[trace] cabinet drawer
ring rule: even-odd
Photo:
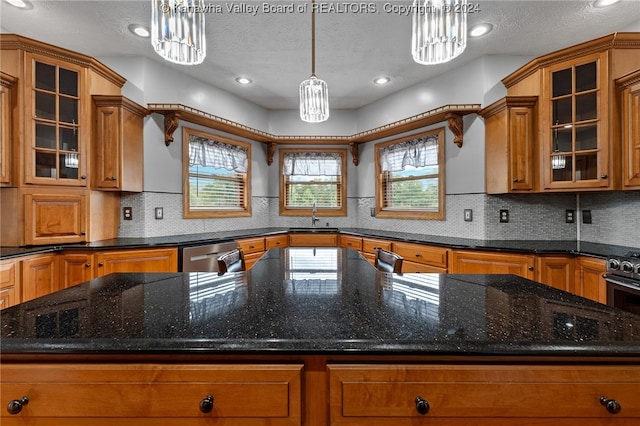
[[[382,240],[366,238],[362,238],[362,252],[374,254],[376,248],[379,248],[390,251],[392,246],[391,241]]]
[[[511,421],[519,419],[546,418],[556,421],[569,418],[627,419],[640,417],[640,400],[636,397],[640,380],[640,367],[636,366],[482,366],[401,366],[349,365],[351,366],[329,366],[331,425],[353,425],[372,424],[369,419],[375,419],[375,425],[414,425],[422,418],[458,418],[457,421],[437,424],[477,424],[474,419],[498,419],[484,424],[523,424]],[[618,414],[610,414],[600,402],[601,395],[616,400],[623,407]],[[418,413],[415,400],[419,396],[430,404],[427,414]]]
[[[268,250],[275,247],[287,247],[289,243],[289,238],[287,234],[277,235],[265,237],[265,249]]]
[[[6,409],[2,410],[2,422],[15,419],[23,423],[37,418],[84,418],[87,424],[91,424],[90,418],[121,418],[190,419],[188,425],[212,424],[218,422],[227,425],[296,425],[301,423],[301,365],[172,365],[128,364],[120,365],[38,364],[25,366],[2,364],[2,401],[9,401],[27,396],[29,401],[18,415],[9,415]],[[213,399],[213,408],[208,414],[200,411],[200,404],[209,394]]]
[[[0,264],[0,288],[13,287],[16,283],[16,261],[2,261]]]
[[[295,247],[337,247],[338,242],[337,234],[313,233],[293,233],[289,235],[289,242],[290,246]]]
[[[447,268],[448,256],[448,249],[443,248],[410,243],[392,243],[393,251],[403,257],[405,261],[409,261],[434,266],[441,268]]]
[[[352,248],[361,252],[362,248],[362,238],[348,235],[339,235],[339,246],[346,248]]]
[[[258,237],[256,238],[251,238],[239,240],[237,242],[239,247],[243,250],[244,254],[247,254],[259,252],[265,252],[265,241],[264,237]]]
[[[438,267],[425,264],[408,261],[403,261],[402,270],[403,273],[447,273],[447,269],[445,268]]]

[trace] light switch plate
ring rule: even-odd
[[[473,221],[473,213],[472,209],[464,209],[464,221],[469,222]]]
[[[163,208],[161,207],[156,207],[155,210],[155,218],[156,220],[160,220],[163,219]]]

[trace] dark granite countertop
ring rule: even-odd
[[[215,273],[158,273],[112,274],[0,311],[1,354],[253,354],[329,354],[483,356],[640,357],[640,316],[610,307],[512,275],[385,274],[378,272],[355,250],[330,248],[286,248],[270,250],[250,271],[219,276]]]
[[[486,240],[439,236],[400,232],[375,230],[362,228],[339,228],[339,233],[375,238],[382,238],[390,240],[428,244],[459,249],[468,249],[516,252],[538,254],[578,254],[605,258],[610,255],[623,256],[630,251],[640,251],[640,247],[633,247],[587,242],[578,242],[570,240]],[[9,258],[52,251],[69,250],[93,250],[116,249],[151,247],[169,247],[176,246],[181,247],[210,244],[263,235],[274,235],[288,232],[290,228],[257,228],[253,229],[144,238],[117,238],[81,244],[72,244],[52,246],[0,247],[0,259]]]

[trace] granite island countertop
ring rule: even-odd
[[[334,354],[476,356],[595,357],[636,358],[640,356],[640,316],[610,307],[513,275],[386,274],[378,272],[354,250],[337,248],[287,248],[270,250],[250,271],[223,275],[215,273],[125,273],[109,275],[0,311],[1,356],[63,354]]]

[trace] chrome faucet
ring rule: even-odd
[[[311,219],[312,223],[312,227],[315,227],[317,222],[319,222],[320,219],[316,216],[317,212],[317,208],[315,200],[313,203]]]

